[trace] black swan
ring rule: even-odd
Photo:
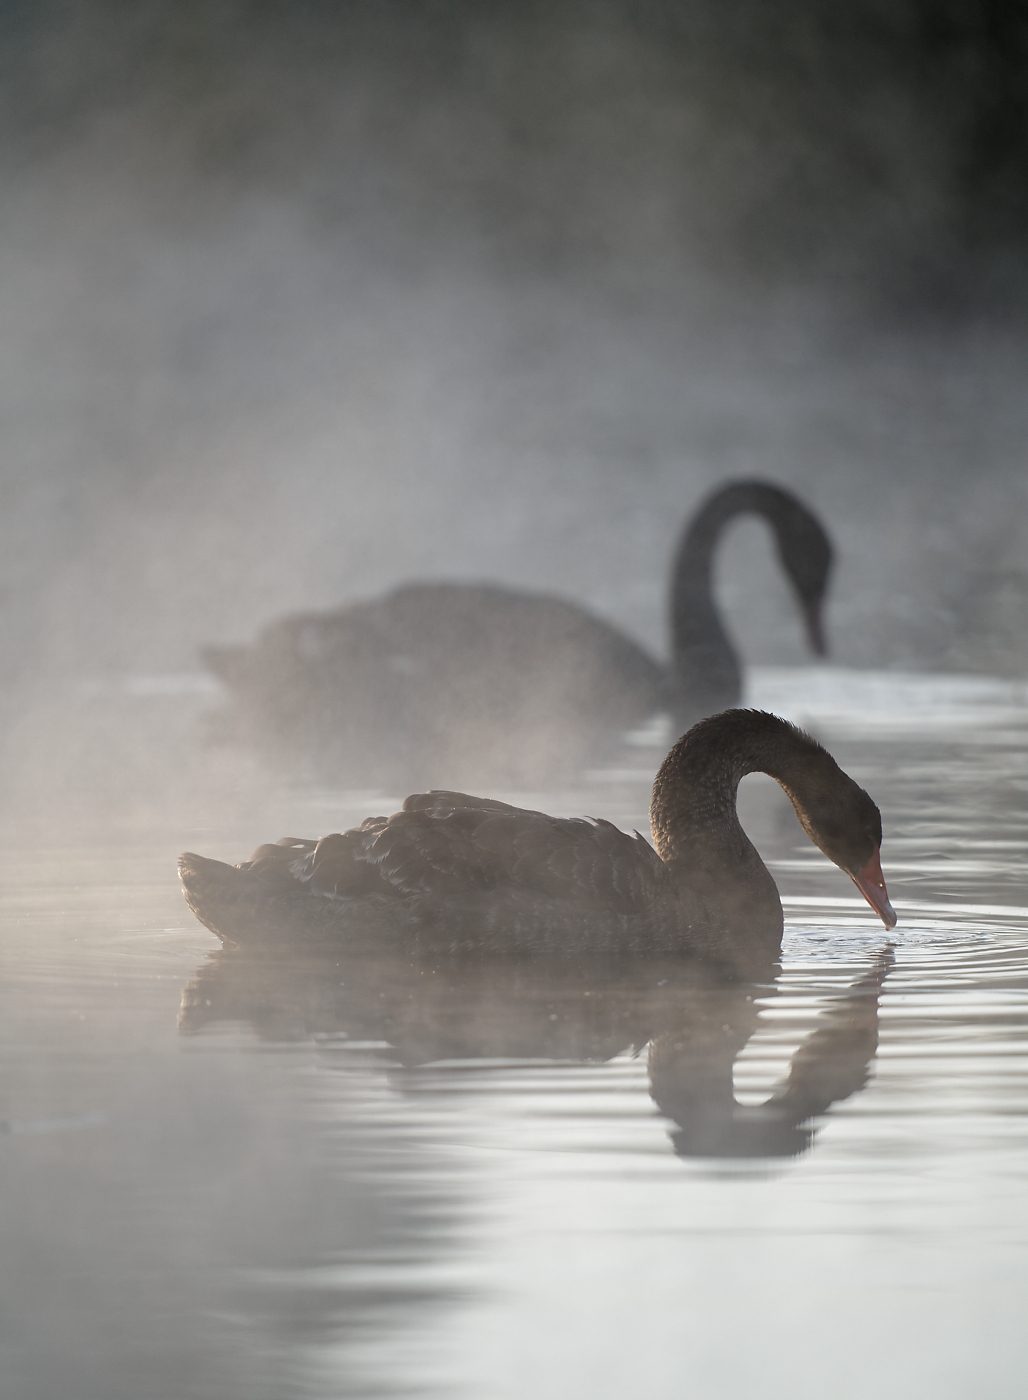
[[[186,900],[197,918],[228,944],[267,940],[401,947],[424,954],[690,952],[725,963],[736,976],[780,946],[783,916],[776,884],[737,820],[737,784],[747,772],[765,772],[781,783],[810,839],[852,879],[889,929],[896,923],[880,867],[881,817],[875,803],[816,741],[779,717],[753,710],[730,710],[698,723],[672,748],[656,776],[649,810],[655,849],[638,833],[629,836],[605,821],[558,818],[490,799],[443,791],[412,795],[391,817],[369,817],[357,828],[316,841],[292,838],[258,848],[252,859],[236,867],[186,852],[178,862]]]
[[[270,624],[252,646],[207,647],[202,658],[231,696],[232,706],[218,718],[222,735],[247,742],[296,773],[359,783],[490,780],[531,781],[595,764],[606,741],[669,711],[676,731],[741,700],[741,668],[713,598],[713,561],[723,530],[737,515],[756,514],[772,526],[780,562],[797,598],[813,651],[825,654],[821,613],[832,565],[832,546],[821,523],[790,491],[768,483],[746,480],[729,484],[712,493],[686,525],[674,562],[670,592],[671,658],[666,664],[589,609],[552,595],[487,584],[451,582],[419,583],[333,611],[290,616]]]

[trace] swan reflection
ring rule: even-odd
[[[264,1039],[293,1040],[328,1034],[375,1045],[384,1064],[413,1070],[443,1061],[524,1059],[601,1064],[626,1051],[647,1054],[649,1096],[673,1126],[669,1135],[676,1155],[689,1158],[795,1157],[809,1148],[817,1136],[816,1120],[866,1085],[878,1047],[879,1000],[895,954],[887,943],[870,958],[866,970],[833,998],[793,1057],[784,1078],[759,1106],[739,1104],[733,1084],[736,1061],[757,1030],[762,1006],[779,992],[780,969],[774,963],[759,982],[727,982],[701,963],[679,959],[588,960],[572,966],[567,960],[491,960],[470,965],[429,966],[395,956],[350,960],[337,953],[320,952],[286,958],[258,949],[227,949],[212,955],[182,992],[180,1031],[192,1035],[218,1023],[243,1022]]]

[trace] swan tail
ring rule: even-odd
[[[224,942],[236,942],[230,931],[238,919],[239,906],[245,902],[249,882],[245,874],[236,867],[190,852],[185,852],[179,857],[178,870],[186,903],[196,918]]]

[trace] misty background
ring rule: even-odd
[[[555,0],[515,5],[354,0],[346,4],[43,2],[2,7],[2,405],[4,426],[0,638],[10,716],[70,698],[66,678],[195,669],[199,642],[246,639],[283,611],[333,605],[411,577],[486,577],[558,591],[591,605],[663,651],[666,578],[681,521],[709,487],[749,473],[792,484],[828,523],[840,552],[828,617],[834,659],[849,665],[1026,671],[1028,580],[1024,559],[1028,201],[1028,24],[1022,4],[869,0],[849,6]],[[731,627],[750,661],[802,660],[800,629],[758,525],[736,528],[718,566]]]
[[[0,1218],[3,1378],[25,1400],[419,1392],[477,1395],[527,1364],[536,1394],[594,1375],[598,1389],[680,1393],[682,1375],[714,1375],[722,1392],[882,1394],[984,1393],[1025,1369],[1018,1270],[1024,1243],[1026,928],[1024,683],[954,694],[906,669],[1028,673],[1028,567],[1025,562],[1028,303],[1028,20],[1011,0],[791,0],[779,5],[698,0],[288,0],[0,0],[0,862],[0,1116],[7,1209]],[[288,790],[205,743],[198,646],[245,640],[286,611],[337,605],[411,578],[487,578],[560,592],[608,616],[664,653],[668,569],[682,522],[710,488],[744,474],[791,484],[834,534],[838,561],[825,616],[834,662],[875,672],[867,687],[829,672],[821,700],[879,695],[877,715],[827,724],[831,750],[883,805],[901,965],[873,1089],[837,1115],[795,1170],[685,1174],[650,1103],[643,1057],[602,1066],[388,1072],[379,1052],[320,1014],[339,995],[335,977],[254,987],[216,978],[215,941],[181,902],[173,857],[188,848],[235,860],[284,831],[331,832],[387,806],[377,792]],[[792,808],[757,786],[743,820],[784,881],[791,925],[785,999],[740,1078],[741,1098],[855,977],[881,936],[840,874],[799,842]],[[740,521],[718,557],[719,595],[745,661],[809,665],[796,612],[761,526]],[[561,786],[528,804],[642,825],[655,747],[593,789]],[[179,1036],[179,1007],[214,1010],[219,1027]],[[453,987],[455,1015],[486,1027],[490,1006]],[[778,690],[791,698],[825,678],[806,668]]]

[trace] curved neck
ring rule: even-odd
[[[652,792],[650,813],[653,842],[677,884],[698,902],[707,921],[772,930],[779,937],[782,924],[781,905],[773,878],[739,822],[736,803],[739,782],[747,773],[762,772],[778,780],[801,815],[803,790],[834,761],[816,742],[776,716],[757,711],[730,710],[700,722],[673,747],[658,772]]]
[[[765,518],[777,530],[785,494],[777,487],[754,481],[739,481],[711,494],[685,528],[672,569],[670,603],[671,663],[674,683],[684,702],[681,707],[685,719],[737,702],[741,693],[741,669],[731,641],[722,624],[713,595],[713,566],[717,545],[726,526],[740,514],[756,514]]]

